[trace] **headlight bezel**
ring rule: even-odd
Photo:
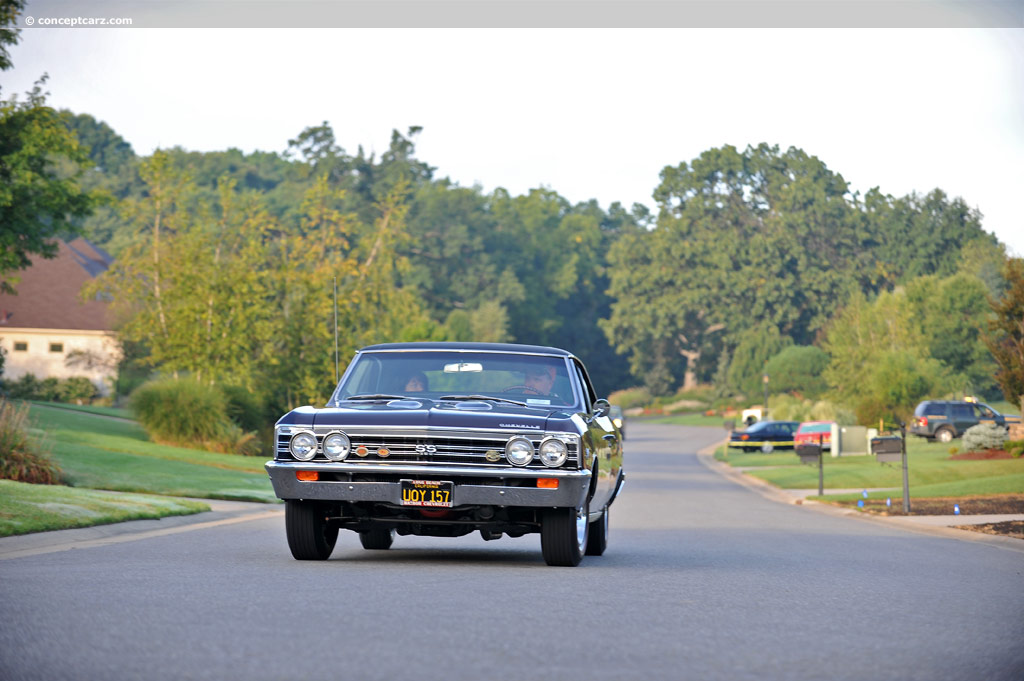
[[[329,460],[337,462],[344,461],[352,451],[351,438],[341,430],[328,433],[324,438],[322,445],[323,454]],[[344,451],[340,454],[331,454],[331,440],[334,438],[342,438],[344,442]]]
[[[294,433],[289,440],[288,449],[291,456],[296,460],[305,462],[310,461],[315,458],[319,448],[316,436],[312,431],[301,430]],[[309,448],[308,452],[301,454],[296,451],[297,441],[301,438],[305,438]],[[311,439],[311,443],[307,442]]]
[[[541,442],[537,450],[537,456],[544,465],[550,468],[557,468],[561,466],[568,460],[569,450],[567,443],[559,438],[550,436],[544,438]],[[558,450],[555,456],[552,458],[547,455],[552,447]]]
[[[524,436],[513,436],[507,442],[505,448],[505,457],[508,462],[516,466],[523,467],[532,462],[536,455],[536,451],[530,439]],[[519,448],[513,449],[515,445],[523,443],[528,449]],[[522,452],[522,455],[514,455],[513,451]],[[529,455],[524,457],[527,451]]]

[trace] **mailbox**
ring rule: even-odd
[[[818,444],[801,444],[796,446],[796,452],[800,459],[802,464],[816,464],[819,462],[821,454],[821,446]]]
[[[870,441],[872,454],[876,455],[876,460],[881,463],[899,463],[902,459],[902,439],[898,436],[882,436],[874,438]]]

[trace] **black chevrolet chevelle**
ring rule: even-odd
[[[602,555],[608,543],[609,509],[623,483],[621,436],[609,415],[610,405],[597,397],[583,364],[569,352],[549,347],[476,343],[406,343],[374,345],[358,350],[325,408],[301,407],[286,414],[275,424],[276,458],[266,464],[276,495],[286,502],[285,526],[290,551],[299,560],[326,560],[332,552],[340,528],[356,531],[364,549],[389,549],[396,535],[455,537],[477,531],[487,540],[540,533],[543,558],[550,565],[577,566],[584,555]]]

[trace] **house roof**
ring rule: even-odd
[[[0,294],[0,332],[4,328],[36,328],[94,330],[111,330],[112,326],[107,302],[96,298],[83,302],[80,298],[80,291],[85,284],[106,270],[112,262],[111,256],[82,237],[69,242],[59,241],[56,258],[48,259],[37,256],[32,260],[32,265],[19,273],[20,281],[16,286],[17,295]]]

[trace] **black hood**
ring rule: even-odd
[[[427,399],[403,399],[386,401],[344,402],[343,406],[320,409],[312,412],[312,426],[385,426],[487,429],[504,429],[522,432],[551,430],[552,422],[569,421],[571,414],[560,409],[530,406],[523,407],[506,403],[474,400],[437,402]]]

